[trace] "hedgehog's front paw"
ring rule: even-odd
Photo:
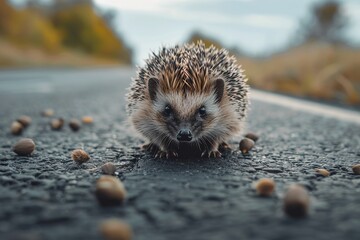
[[[223,143],[219,145],[219,150],[224,152],[229,151],[231,151],[232,150],[230,146],[231,145],[229,145],[225,142],[223,142]]]
[[[159,151],[159,147],[156,145],[152,143],[149,143],[141,145],[141,149],[145,151],[154,152],[155,152]]]
[[[215,158],[219,158],[223,155],[217,150],[205,150],[201,155],[201,157]]]
[[[173,151],[164,151],[161,150],[157,151],[157,152],[155,156],[155,158],[164,158],[166,157],[167,159],[172,158],[176,158],[178,157],[178,153]]]

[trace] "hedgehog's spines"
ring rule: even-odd
[[[127,95],[128,101],[127,110],[130,115],[139,103],[146,100],[147,80],[151,77],[159,78],[163,91],[192,92],[202,92],[210,90],[211,79],[213,80],[220,78],[224,80],[226,85],[226,91],[230,101],[238,114],[239,119],[243,119],[246,113],[248,102],[247,94],[248,90],[245,77],[241,68],[234,57],[229,55],[228,51],[224,49],[218,49],[213,46],[205,48],[204,42],[200,41],[196,43],[186,44],[182,46],[177,45],[172,48],[162,47],[157,54],[153,52],[147,61],[144,67],[139,68],[137,75],[133,82]]]

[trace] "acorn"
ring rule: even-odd
[[[85,124],[92,124],[93,122],[93,118],[90,116],[85,116],[82,118],[82,122]]]
[[[55,130],[61,130],[64,124],[64,119],[62,118],[56,118],[58,119],[53,119],[50,123],[52,129]]]
[[[263,178],[259,180],[258,180],[255,187],[256,188],[256,192],[261,196],[262,196],[266,197],[271,195],[273,192],[275,188],[275,184],[274,180],[267,178]]]
[[[22,133],[23,129],[24,128],[22,124],[17,121],[13,121],[15,122],[12,122],[10,129],[11,133],[14,135],[20,135]]]
[[[96,189],[95,193],[98,201],[101,205],[106,206],[111,206],[118,205],[124,202],[126,195],[126,191],[123,184],[122,183],[117,177],[110,176],[108,175],[104,175],[99,178],[96,184]]]
[[[54,115],[55,111],[53,109],[49,108],[44,110],[41,112],[42,117],[43,116],[46,117],[50,117]]]
[[[75,132],[79,130],[80,128],[80,122],[76,119],[71,119],[69,122],[69,127]]]
[[[116,171],[116,167],[113,163],[110,162],[103,164],[101,167],[102,172],[105,174],[110,175],[114,175],[115,171]]]
[[[285,195],[283,203],[283,209],[286,214],[291,217],[297,218],[301,218],[306,216],[308,214],[310,202],[310,198],[307,190],[302,186],[298,184],[292,184],[288,189]]]
[[[128,240],[132,239],[132,235],[133,235],[131,228],[128,224],[120,220],[116,219],[110,219],[103,221],[100,226],[100,231],[103,236],[106,240]]]
[[[248,138],[254,141],[255,143],[259,138],[260,137],[256,134],[252,132],[250,132],[246,134],[245,137],[246,138]]]
[[[35,149],[35,144],[33,140],[29,138],[22,138],[24,139],[20,139],[13,147],[13,151],[18,155],[23,156],[27,156],[31,154]]]
[[[244,154],[248,153],[254,146],[255,142],[251,139],[247,138],[245,138],[241,140],[239,146],[240,151]]]
[[[322,177],[326,177],[330,176],[330,172],[325,169],[315,169],[315,172],[318,174],[324,176]]]
[[[356,175],[360,175],[360,164],[355,164],[357,165],[353,165],[352,168],[354,174]]]
[[[73,150],[71,154],[72,159],[78,164],[82,164],[86,162],[90,159],[90,157],[84,150],[80,149],[75,149],[77,150]]]
[[[32,121],[31,117],[24,115],[20,116],[17,120],[20,124],[22,124],[24,128],[28,127],[31,123]]]

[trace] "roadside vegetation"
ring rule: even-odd
[[[291,43],[291,46],[281,52],[265,57],[251,57],[243,53],[237,49],[228,48],[232,54],[236,56],[240,65],[242,65],[249,80],[250,85],[259,89],[315,99],[343,103],[353,105],[360,106],[360,49],[352,46],[346,40],[344,32],[348,24],[348,20],[343,13],[342,7],[340,3],[335,1],[327,1],[313,7],[309,16],[301,22],[300,28],[296,34],[297,41]],[[208,47],[212,44],[218,48],[222,47],[221,43],[215,39],[205,36],[198,32],[196,32],[189,38],[188,42],[195,42],[201,39]]]
[[[36,3],[36,1],[29,1],[26,7],[20,8],[15,8],[6,0],[0,0],[0,64],[4,66],[31,65],[39,65],[43,64],[47,65],[47,61],[59,57],[59,65],[64,59],[64,54],[70,58],[69,61],[76,58],[80,65],[91,62],[86,60],[86,56],[93,60],[97,58],[100,62],[104,61],[125,64],[132,64],[132,53],[120,36],[113,30],[109,21],[97,11],[90,1],[52,1],[47,5],[41,5]],[[10,53],[13,48],[12,52],[14,55],[17,49],[23,51],[25,56],[30,55],[35,52],[43,56],[41,58],[27,59],[22,58],[23,61],[18,61],[18,59]]]

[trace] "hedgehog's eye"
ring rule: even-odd
[[[206,109],[203,105],[198,111],[200,116],[203,117],[207,116],[206,115]]]
[[[172,114],[172,110],[170,106],[168,105],[166,105],[163,112],[164,116],[168,117]]]

